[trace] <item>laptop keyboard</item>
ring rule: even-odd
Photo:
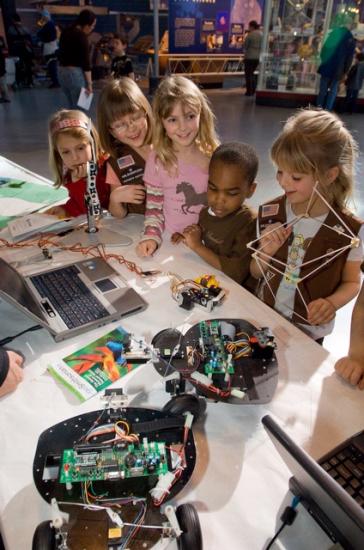
[[[346,441],[331,452],[324,456],[319,463],[325,470],[332,477],[352,496],[362,509],[364,509],[364,431]]]
[[[30,278],[32,282],[41,296],[48,299],[67,326],[69,328],[79,327],[95,320],[103,318],[109,314],[105,307],[101,304],[78,276],[80,270],[75,266],[69,266],[51,272],[33,276]]]

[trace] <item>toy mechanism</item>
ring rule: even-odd
[[[211,319],[194,325],[184,334],[175,329],[166,329],[155,335],[152,341],[155,354],[153,361],[155,368],[166,379],[166,391],[175,396],[173,408],[177,407],[178,399],[183,400],[193,396],[185,392],[187,383],[200,395],[214,400],[238,404],[266,403],[273,397],[278,378],[278,371],[275,353],[276,344],[269,328],[258,329],[248,322],[240,319]]]
[[[173,275],[171,283],[171,288],[172,296],[177,302],[179,306],[189,311],[196,304],[201,306],[210,312],[218,305],[220,305],[225,296],[226,292],[220,287],[219,283],[213,275],[203,275],[193,280],[191,279],[183,279],[177,275]]]
[[[105,409],[84,414],[59,423],[44,431],[39,438],[33,465],[34,481],[41,496],[51,504],[51,519],[40,524],[34,533],[32,550],[86,550],[167,548],[172,539],[177,539],[179,550],[202,550],[202,535],[197,514],[192,504],[184,504],[176,507],[167,504],[161,514],[160,507],[182,489],[191,477],[196,459],[196,451],[191,427],[194,416],[185,410],[185,415],[164,411],[125,407],[125,398],[121,389],[105,390]]]
[[[61,240],[65,243],[70,244],[82,243],[85,247],[94,244],[99,244],[119,246],[127,246],[133,243],[129,237],[116,232],[106,227],[102,220],[102,211],[96,185],[97,174],[98,170],[94,138],[92,134],[92,126],[91,119],[89,119],[88,126],[88,131],[91,143],[92,158],[87,164],[87,180],[86,189],[84,197],[87,217],[87,226],[84,231],[74,231]]]
[[[265,251],[264,246],[259,246],[260,237],[247,244],[247,247],[253,252],[252,256],[256,261],[261,273],[262,285],[266,285],[275,300],[277,299],[270,283],[270,277],[267,272],[267,267],[273,274],[278,274],[284,276],[286,280],[295,286],[297,293],[305,308],[308,312],[308,305],[305,300],[300,286],[305,280],[310,278],[340,256],[352,249],[360,246],[360,240],[324,197],[318,190],[319,182],[316,182],[311,194],[305,213],[296,217],[291,221],[283,224],[285,228],[292,228],[303,218],[310,218],[310,211],[316,201],[321,200],[334,215],[338,222],[333,226],[328,225],[324,222],[322,225],[333,232],[333,239],[335,234],[339,234],[345,237],[347,244],[335,249],[330,247],[325,254],[318,257],[301,263],[298,271],[295,263],[286,263],[268,255]],[[274,228],[264,234],[267,238],[279,229]],[[304,276],[299,275],[302,268],[309,266],[309,269]],[[297,317],[301,317],[303,322],[307,324],[307,320],[301,315],[291,310]]]

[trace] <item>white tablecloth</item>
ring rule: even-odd
[[[181,309],[171,297],[168,277],[161,275],[152,280],[142,279],[118,264],[112,264],[149,303],[148,310],[120,321],[123,327],[137,335],[143,335],[148,341],[161,329],[216,317],[242,318],[258,326],[270,326],[276,339],[280,381],[273,399],[268,405],[232,405],[208,402],[205,421],[198,423],[194,431],[197,444],[197,465],[190,481],[173,503],[192,502],[199,511],[205,550],[237,549],[260,550],[280,525],[279,516],[289,499],[288,482],[290,474],[262,427],[260,420],[265,413],[273,414],[285,430],[316,459],[342,440],[363,428],[364,395],[340,380],[333,372],[334,359],[325,350],[222,273],[217,273],[220,284],[229,291],[225,302],[210,314],[197,306],[190,312]],[[27,356],[24,381],[14,393],[0,400],[0,498],[1,530],[7,550],[29,550],[35,525],[50,517],[50,509],[37,492],[32,479],[33,458],[39,434],[48,427],[66,418],[102,407],[99,395],[82,404],[66,389],[44,371],[53,353],[63,357],[68,349],[76,349],[111,329],[111,325],[56,345],[45,330],[27,334],[13,342],[13,347],[22,350]],[[167,238],[153,258],[139,260],[134,251],[142,221],[139,216],[129,216],[126,220],[115,221],[115,229],[133,237],[134,245],[118,250],[129,260],[133,260],[144,268],[175,272],[185,278],[194,278],[204,273],[216,273],[183,245],[172,246]],[[151,365],[144,365],[117,382],[130,397],[130,405],[160,408],[170,399],[164,390],[163,381]],[[280,547],[299,549],[330,547],[330,542],[300,506],[301,510],[294,525],[283,532],[279,543]],[[6,304],[0,303],[1,324],[0,339],[34,323]],[[59,255],[55,254],[54,261],[59,262]],[[11,251],[6,257],[15,256]]]

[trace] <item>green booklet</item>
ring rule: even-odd
[[[62,188],[57,189],[50,185],[44,184],[44,185],[12,178],[8,177],[0,177],[0,229],[6,226],[8,222],[16,217],[36,211],[43,207],[65,199],[68,195],[67,189]]]
[[[137,347],[133,346],[132,337],[121,327],[117,328],[62,359],[49,366],[48,370],[53,377],[60,381],[82,401],[87,400],[106,388],[142,363],[146,362],[150,357],[142,341],[137,342]]]

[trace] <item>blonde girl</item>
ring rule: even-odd
[[[145,214],[145,199],[144,174],[145,164],[151,149],[153,120],[152,111],[149,103],[137,84],[131,79],[127,77],[109,81],[102,91],[98,102],[97,111],[98,128],[102,145],[104,149],[110,156],[107,163],[107,179],[113,186],[110,203],[110,212],[117,217],[123,217],[129,212]]]
[[[86,213],[85,199],[84,198],[87,185],[87,162],[92,159],[92,140],[94,144],[98,169],[96,181],[96,185],[101,206],[106,209],[109,207],[110,187],[106,182],[106,157],[102,150],[97,132],[93,125],[89,128],[90,121],[86,114],[78,110],[62,110],[55,113],[49,121],[49,163],[55,179],[55,187],[63,186],[68,190],[69,198],[65,204],[51,208],[47,212],[61,217],[68,216],[78,216]]]
[[[261,282],[258,293],[259,297],[282,314],[296,323],[321,344],[323,337],[332,332],[336,311],[357,295],[360,284],[360,265],[363,258],[362,235],[362,222],[354,217],[347,209],[346,204],[352,193],[357,147],[353,138],[339,117],[325,110],[307,109],[300,111],[289,119],[271,148],[271,157],[277,168],[277,179],[285,194],[261,206],[259,210],[258,221],[260,239],[257,252],[251,264],[251,274]]]
[[[154,98],[153,105],[154,121],[153,144],[154,150],[149,157],[146,166],[144,178],[147,190],[147,197],[145,223],[142,239],[137,248],[138,255],[151,256],[161,243],[164,228],[171,233],[180,232],[188,225],[197,223],[199,212],[206,203],[206,196],[208,177],[208,167],[210,156],[218,144],[214,125],[215,119],[206,97],[190,79],[179,76],[171,76],[161,81]]]

